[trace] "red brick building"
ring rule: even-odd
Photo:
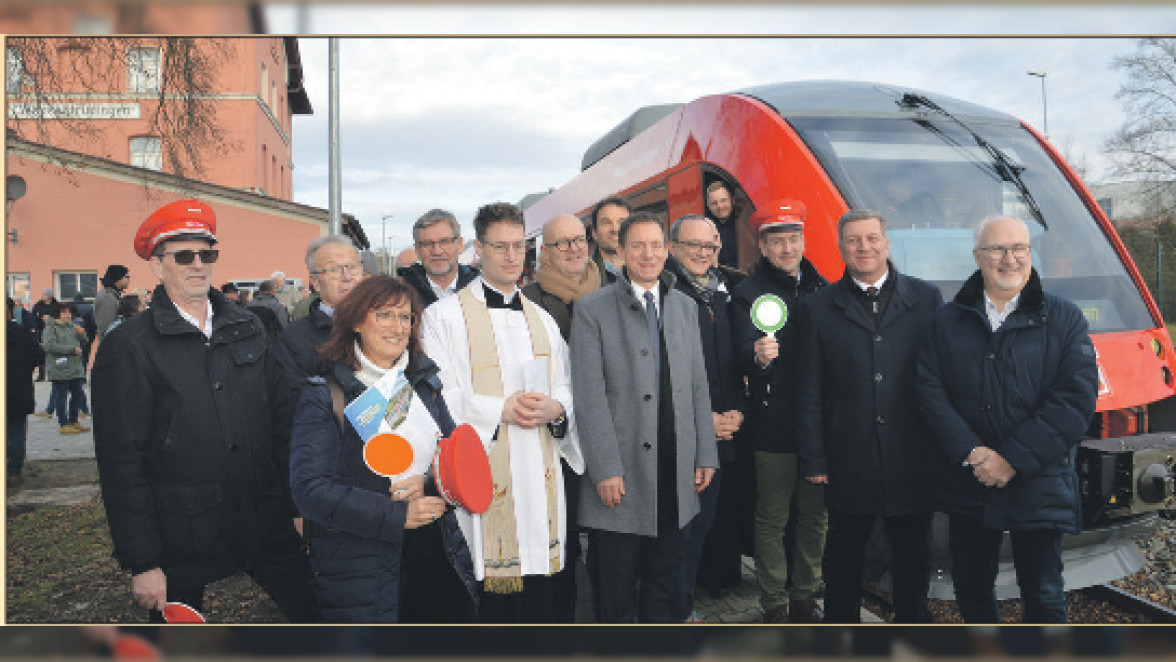
[[[307,282],[304,252],[307,241],[327,233],[327,211],[292,203],[292,115],[313,112],[303,87],[297,39],[260,36],[227,38],[103,37],[10,38],[6,43],[7,174],[11,183],[24,184],[24,195],[7,203],[6,269],[9,293],[20,295],[52,286],[60,299],[79,291],[91,297],[107,264],[120,263],[132,268],[132,287],[154,287],[151,276],[131,250],[131,239],[139,223],[156,207],[182,197],[200,198],[217,210],[223,256],[215,271],[217,280],[263,278],[276,269]],[[345,229],[362,249],[368,246],[358,223],[349,222]],[[235,7],[237,17],[248,16],[246,9]],[[188,65],[197,75],[182,73]]]

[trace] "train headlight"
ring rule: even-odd
[[[1174,483],[1172,474],[1166,465],[1158,463],[1154,463],[1147,466],[1140,475],[1137,484],[1137,491],[1140,499],[1147,503],[1156,504],[1170,499],[1174,493]]]

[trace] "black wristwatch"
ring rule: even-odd
[[[547,424],[550,434],[555,438],[562,438],[567,434],[568,424],[568,420],[566,416],[566,412],[562,412],[558,418],[552,421]]]

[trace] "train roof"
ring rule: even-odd
[[[859,116],[877,113],[893,116],[904,94],[916,94],[926,97],[953,115],[978,119],[1017,121],[1013,116],[983,106],[944,95],[901,86],[872,82],[816,80],[772,84],[741,89],[735,92],[761,101],[775,109],[783,117],[793,116],[842,114]],[[925,113],[925,108],[918,111]]]

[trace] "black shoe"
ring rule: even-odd
[[[809,624],[822,622],[824,619],[824,613],[815,600],[811,598],[806,600],[794,600],[789,603],[790,618],[790,622],[795,623],[805,623]]]

